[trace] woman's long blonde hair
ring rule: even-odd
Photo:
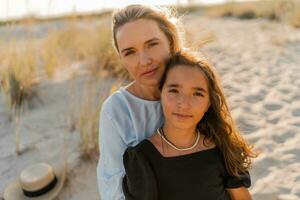
[[[210,102],[211,104],[208,110],[197,125],[197,127],[201,133],[205,135],[205,141],[213,141],[222,154],[227,171],[234,176],[238,176],[248,170],[251,166],[253,158],[257,157],[257,153],[254,152],[252,146],[248,144],[237,129],[235,125],[228,107],[225,96],[222,90],[220,82],[214,69],[207,61],[201,59],[191,52],[186,51],[184,52],[179,52],[172,56],[167,64],[166,69],[160,84],[160,90],[163,87],[169,70],[177,66],[182,65],[189,67],[194,67],[200,70],[204,76],[207,82]]]
[[[160,29],[165,35],[169,39],[170,49],[171,54],[173,54],[181,49],[183,44],[184,32],[182,26],[178,17],[175,11],[169,8],[155,7],[144,5],[136,4],[134,5],[130,5],[123,8],[117,10],[113,13],[112,22],[113,40],[115,48],[119,52],[118,44],[116,37],[117,32],[121,27],[127,23],[140,19],[147,19],[155,21]]]

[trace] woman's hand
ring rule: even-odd
[[[252,198],[247,188],[243,187],[238,187],[240,188],[233,188],[227,189],[228,193],[229,193],[232,200],[252,200]]]

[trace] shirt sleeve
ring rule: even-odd
[[[123,160],[126,173],[123,180],[123,189],[126,200],[158,200],[158,194],[157,185],[153,170],[141,152],[133,148],[129,147],[125,152],[123,156]]]
[[[251,185],[251,180],[250,175],[248,171],[244,172],[246,173],[241,173],[239,177],[237,177],[230,175],[227,173],[225,177],[225,184],[224,182],[225,188],[233,188],[244,187],[249,188]]]
[[[100,156],[97,168],[97,172],[98,188],[100,194],[101,200],[124,200],[125,198],[122,189],[122,179],[125,173],[122,161],[122,156],[127,146],[123,140],[115,125],[113,120],[107,115],[103,109],[100,114],[99,131],[99,144]]]

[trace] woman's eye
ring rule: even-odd
[[[129,51],[125,53],[124,56],[126,56],[130,55],[134,53],[134,51]]]
[[[178,90],[176,89],[171,89],[167,92],[172,93],[178,93]]]
[[[155,46],[159,43],[155,42],[152,42],[154,43],[150,43],[149,46],[150,47]]]

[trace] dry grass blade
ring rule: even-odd
[[[13,114],[20,114],[20,111],[25,104],[30,107],[33,106],[34,99],[38,98],[38,93],[37,95],[36,87],[38,83],[35,71],[35,57],[32,49],[29,48],[25,50],[27,51],[17,50],[15,46],[12,50],[8,51],[1,63],[3,67],[0,79],[1,79],[1,88],[7,103],[13,112]]]

